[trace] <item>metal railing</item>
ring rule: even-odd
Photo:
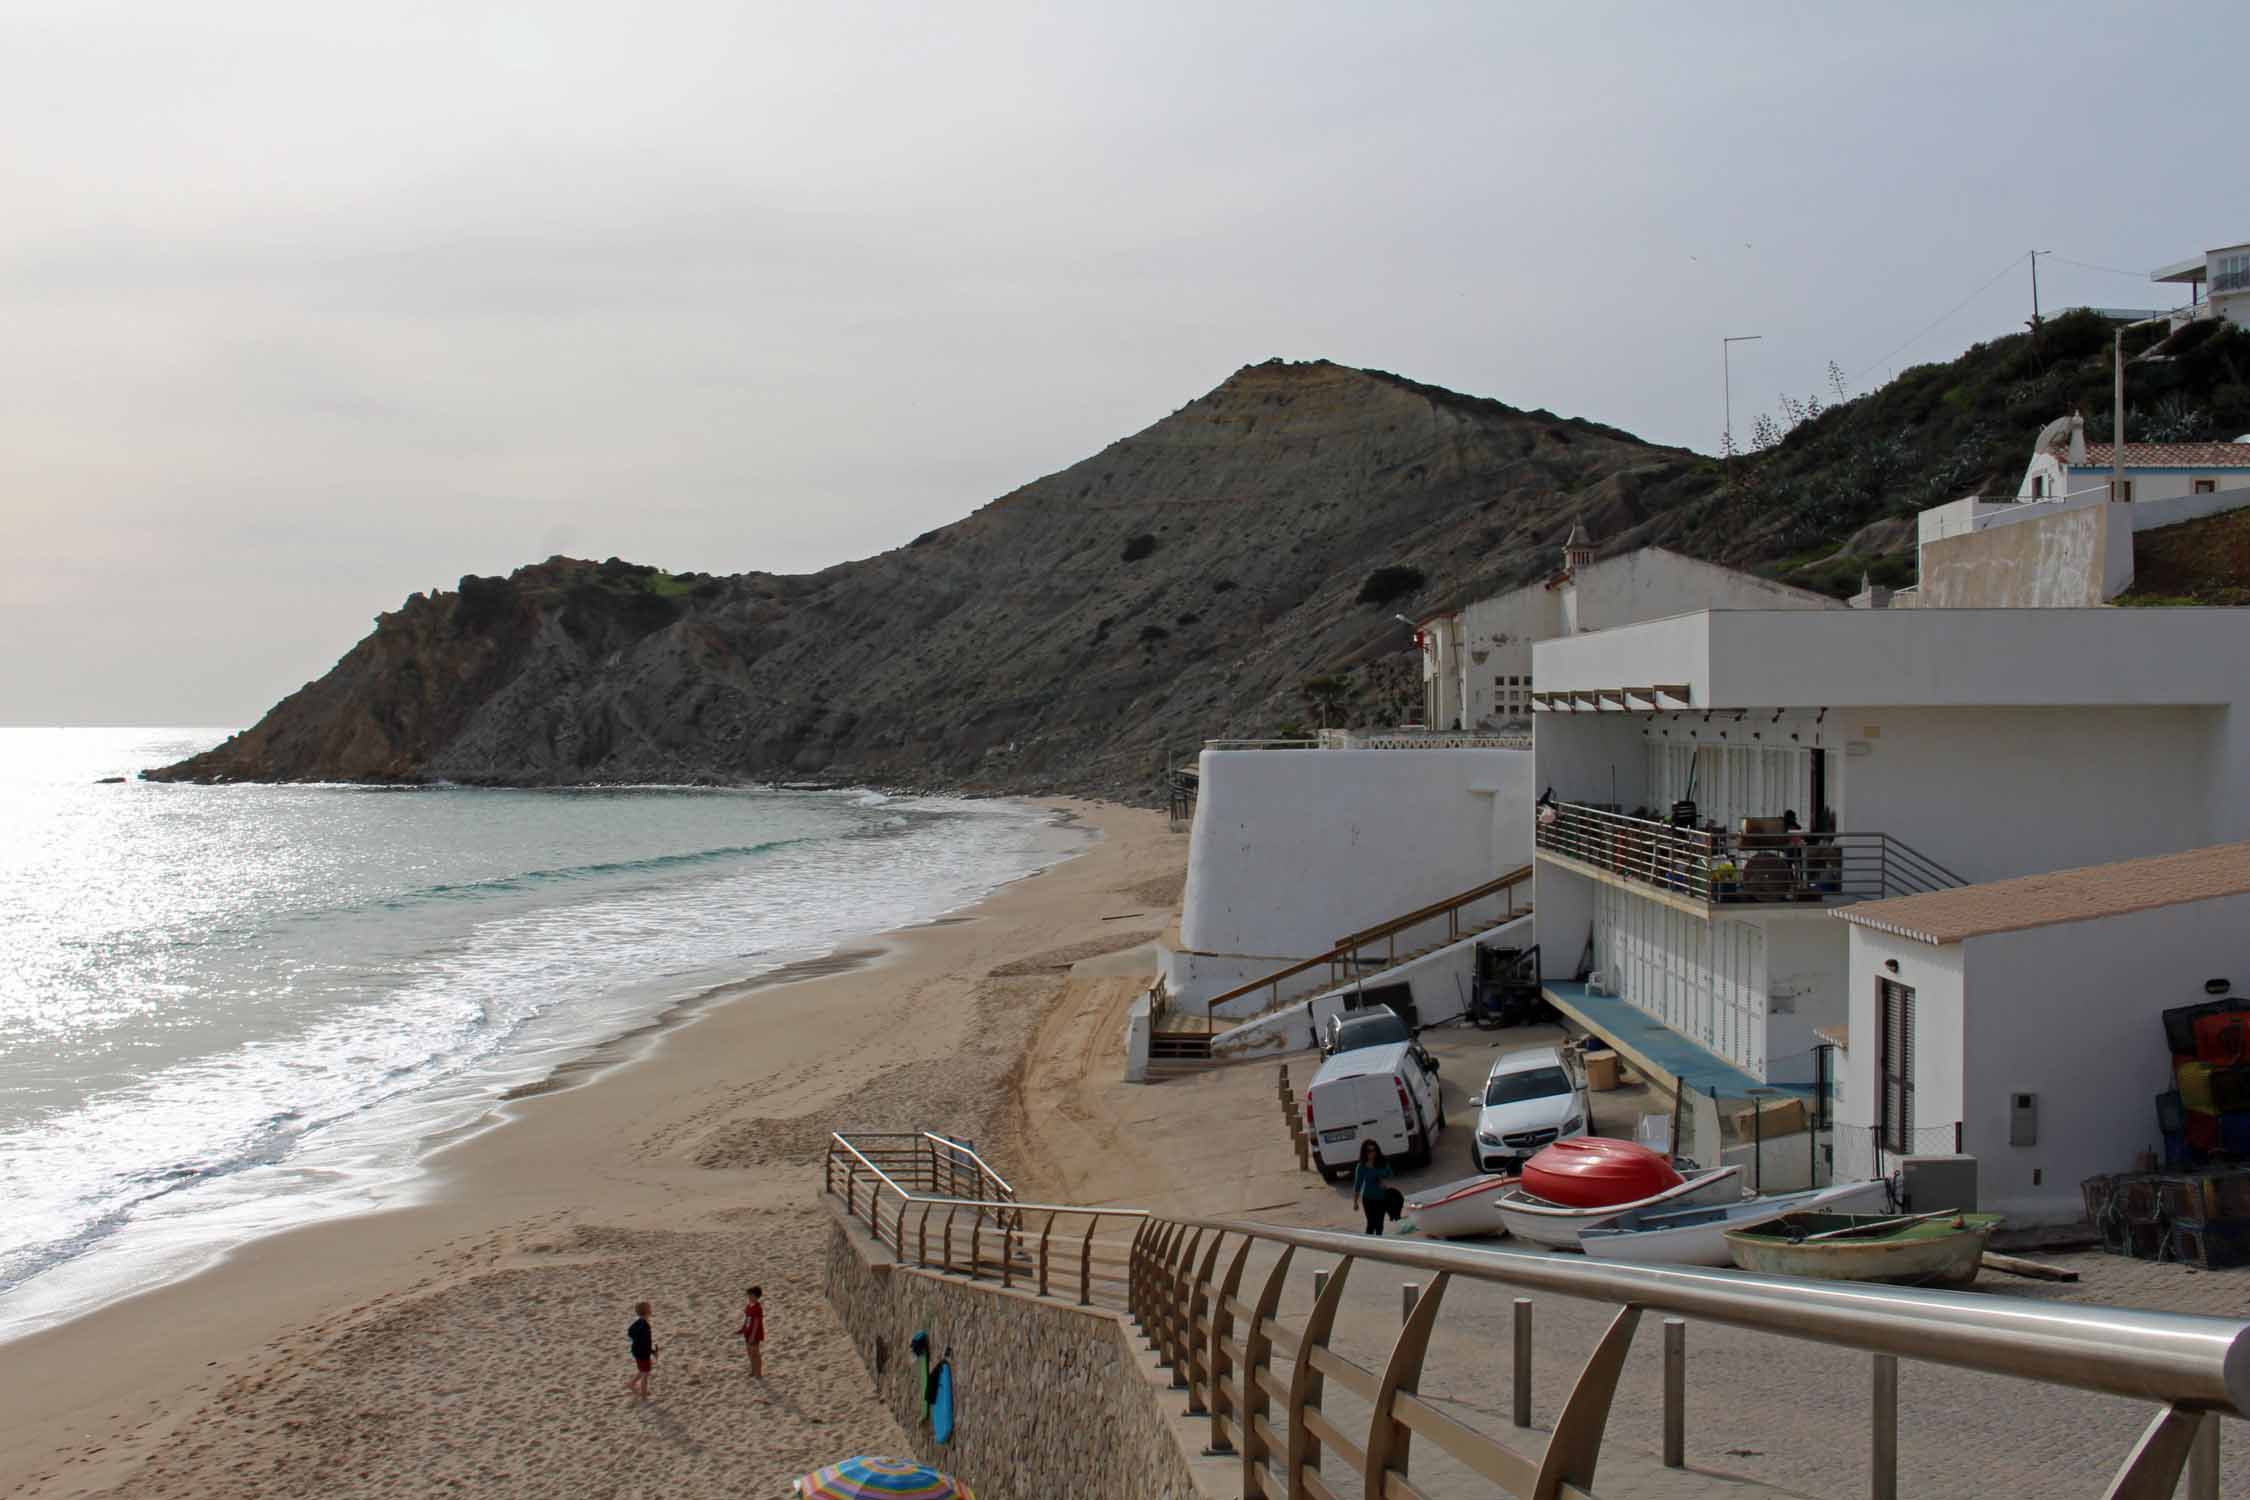
[[[830,1136],[824,1164],[827,1192],[903,1262],[1032,1291],[1045,1298],[1068,1288],[1078,1305],[1125,1306],[1134,1240],[1146,1210],[1023,1203],[973,1151],[965,1151],[984,1180],[1007,1190],[1004,1197],[963,1197],[917,1192],[879,1165],[871,1154],[898,1149],[889,1143],[917,1140],[958,1147],[944,1136],[922,1135]],[[930,1160],[908,1146],[904,1161]]]
[[[836,1191],[838,1152],[847,1153],[846,1180],[863,1165],[903,1192],[914,1192],[935,1197],[1005,1202],[1017,1197],[1014,1188],[974,1150],[972,1143],[929,1132],[855,1132],[849,1137],[831,1134],[824,1160],[830,1191]]]
[[[1338,939],[1331,949],[1210,997],[1204,1004],[1206,1030],[1216,1030],[1217,1008],[1263,989],[1268,990],[1267,1010],[1281,1005],[1281,983],[1325,966],[1331,988],[1398,963],[1397,940],[1400,934],[1443,917],[1447,924],[1446,944],[1529,913],[1529,903],[1517,908],[1514,890],[1532,879],[1532,866],[1524,865],[1486,882],[1370,928]],[[1465,908],[1498,895],[1507,897],[1503,913],[1465,929],[1461,914]],[[1372,961],[1361,955],[1381,942],[1384,956]]]
[[[1931,892],[1965,884],[1956,874],[1888,834],[1839,832],[1768,834],[1716,832],[1619,814],[1564,802],[1542,808],[1535,825],[1535,844],[1540,853],[1564,857],[1611,875],[1708,904],[1763,903],[1836,903]]]
[[[1130,1309],[1196,1416],[1208,1417],[1210,1452],[1239,1454],[1244,1500],[1278,1496],[1422,1496],[1410,1474],[1417,1437],[1515,1497],[1592,1499],[1597,1459],[1626,1356],[1644,1312],[1665,1313],[1664,1463],[1683,1464],[1685,1317],[1870,1355],[1874,1382],[1871,1492],[1880,1500],[1897,1495],[1897,1363],[1901,1358],[2156,1402],[2160,1406],[2103,1494],[2166,1500],[2193,1460],[2193,1500],[2217,1497],[2217,1414],[2250,1415],[2250,1322],[1688,1268],[1657,1268],[1223,1221],[1148,1218],[1132,1245]],[[1583,1366],[1545,1444],[1518,1449],[1468,1425],[1421,1394],[1422,1368],[1446,1289],[1456,1277],[1620,1306]],[[1347,1280],[1361,1261],[1430,1274],[1403,1289],[1402,1326],[1380,1370],[1348,1360],[1330,1343]],[[1277,1316],[1294,1258],[1300,1250],[1339,1256],[1331,1271],[1314,1271],[1315,1301],[1300,1327]],[[1530,1427],[1531,1301],[1514,1301],[1514,1426]],[[1324,1398],[1331,1380],[1373,1408],[1364,1433],[1349,1433]],[[1278,1252],[1255,1286],[1245,1277],[1253,1248]]]
[[[1203,746],[1205,750],[1228,751],[1288,749],[1319,749],[1321,742],[1317,739],[1298,738],[1294,739],[1205,739]]]

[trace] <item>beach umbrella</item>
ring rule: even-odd
[[[942,1473],[909,1460],[861,1455],[804,1475],[796,1481],[797,1494],[805,1500],[975,1500],[969,1486]]]

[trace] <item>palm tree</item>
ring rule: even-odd
[[[1300,693],[1307,706],[1318,714],[1321,728],[1329,727],[1330,716],[1344,707],[1351,695],[1351,688],[1347,679],[1341,675],[1325,674],[1307,679],[1301,684]]]

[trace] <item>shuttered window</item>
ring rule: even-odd
[[[1880,1070],[1881,1074],[1880,1133],[1884,1149],[1902,1154],[1912,1151],[1913,1109],[1913,989],[1888,980],[1878,980],[1878,1005],[1880,1013]]]

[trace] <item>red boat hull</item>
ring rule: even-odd
[[[1582,1136],[1557,1142],[1536,1153],[1522,1168],[1521,1190],[1551,1203],[1567,1207],[1591,1208],[1638,1202],[1682,1183],[1682,1177],[1665,1156],[1633,1142]]]

